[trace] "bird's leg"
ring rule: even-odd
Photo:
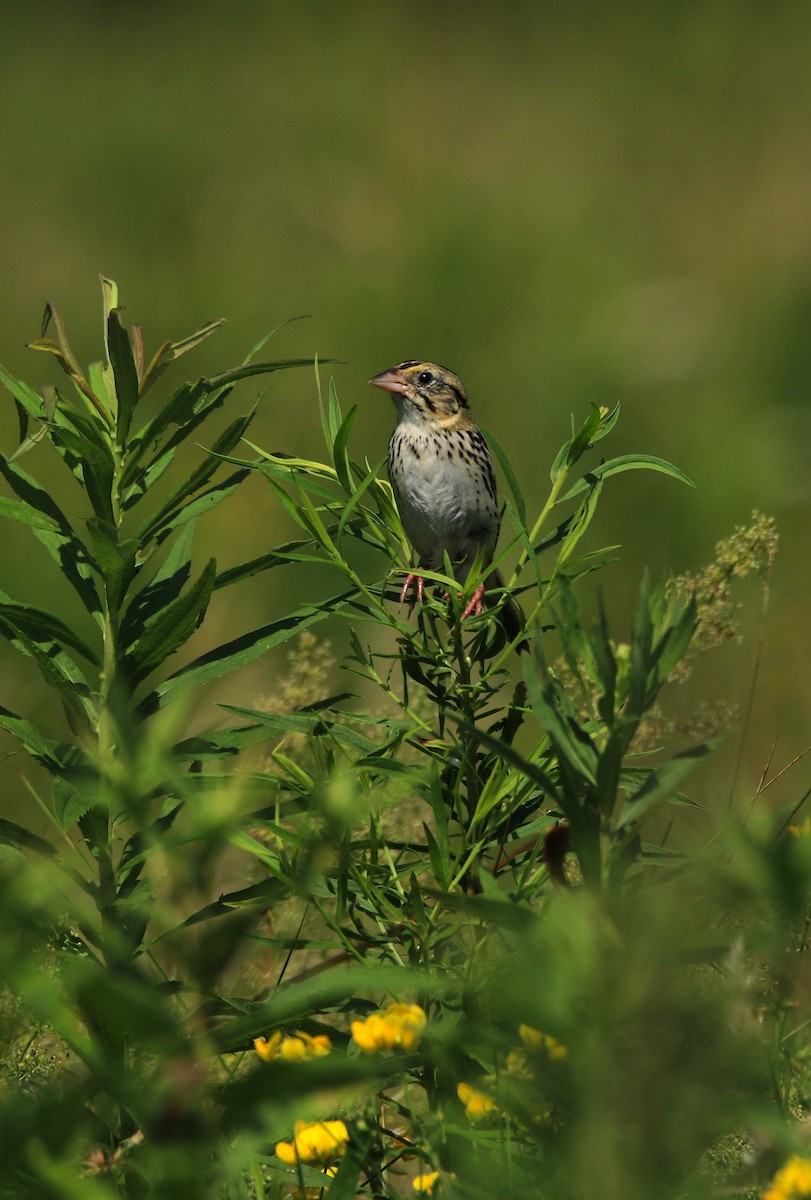
[[[416,590],[416,602],[422,603],[424,598],[424,580],[422,576],[414,573],[409,573],[406,577],[405,582],[401,591],[400,600],[401,605],[404,604],[409,597],[409,593],[412,589]],[[410,604],[410,610],[413,610],[415,599],[411,597]]]
[[[462,614],[462,620],[472,615],[476,616],[481,615],[483,608],[483,599],[485,591],[485,584],[483,582],[478,585],[465,608]]]

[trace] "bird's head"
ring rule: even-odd
[[[469,419],[469,407],[466,394],[459,378],[447,368],[436,363],[408,360],[370,379],[371,384],[391,393],[401,418],[417,419],[447,427]]]

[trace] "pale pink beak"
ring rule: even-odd
[[[403,375],[395,369],[390,369],[375,376],[369,380],[370,384],[392,393],[404,393],[408,390],[409,384]]]

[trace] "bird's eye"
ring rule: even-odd
[[[428,370],[422,370],[418,376],[418,382],[422,385],[427,385],[433,382],[435,378],[434,374]]]

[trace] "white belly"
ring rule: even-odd
[[[392,438],[389,467],[391,480],[405,531],[424,565],[430,569],[441,569],[446,551],[453,562],[464,560],[465,572],[469,569],[478,546],[482,547],[487,562],[493,554],[499,524],[497,504],[488,487],[485,475],[469,458],[463,459],[454,451],[449,459],[448,448],[454,444],[437,434],[418,432],[398,426]]]

